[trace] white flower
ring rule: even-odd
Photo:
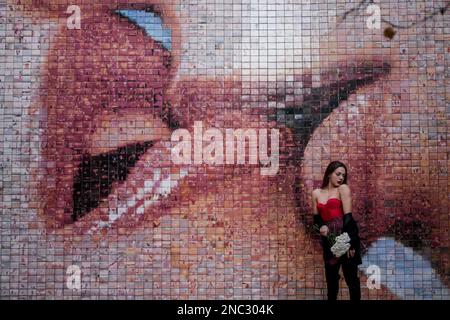
[[[335,241],[338,242],[342,243],[346,243],[350,242],[351,239],[350,239],[349,235],[345,232],[335,238]]]
[[[339,236],[336,237],[334,245],[331,248],[332,253],[338,258],[344,254],[349,250],[351,246],[349,242],[350,242],[350,238],[346,232],[345,232]]]

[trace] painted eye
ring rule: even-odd
[[[296,96],[290,96],[290,105],[286,104],[286,108],[277,108],[274,119],[280,126],[286,126],[291,128],[295,136],[297,147],[298,157],[302,158],[307,144],[314,132],[329,115],[360,88],[367,86],[375,82],[382,76],[390,73],[390,65],[382,61],[382,60],[367,61],[347,62],[341,66],[337,65],[336,68],[332,68],[320,75],[324,85],[317,86],[313,86],[313,78],[311,74],[307,74],[302,78],[303,86],[303,94],[300,102],[295,102]],[[286,96],[279,95],[275,98],[285,100]]]
[[[153,40],[160,42],[166,50],[171,51],[172,49],[172,39],[171,30],[163,25],[162,19],[158,15],[153,12],[146,10],[139,10],[126,9],[122,10],[115,10],[115,13],[119,15],[128,19],[132,23],[144,30],[147,35],[153,38]]]

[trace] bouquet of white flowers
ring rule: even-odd
[[[329,239],[331,247],[331,251],[334,255],[334,256],[338,258],[345,254],[350,248],[351,247],[350,240],[351,240],[347,232],[342,233],[341,235],[337,236],[333,233],[329,232],[327,238]],[[315,224],[314,228],[319,232],[319,228]]]
[[[350,239],[349,235],[345,232],[340,235],[336,237],[335,236],[335,240],[333,245],[332,243],[331,252],[338,258],[344,254],[349,250],[351,246],[350,243]]]

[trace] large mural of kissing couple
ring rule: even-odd
[[[395,300],[449,299],[449,212],[449,105],[450,21],[448,1],[290,1],[117,0],[91,1],[29,1],[9,0],[0,5],[0,117],[1,121],[0,158],[1,231],[0,246],[0,292],[3,299],[85,298],[120,299],[345,299]],[[329,249],[342,239],[343,246],[328,260]],[[349,238],[330,238],[347,232]]]

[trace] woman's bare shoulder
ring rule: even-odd
[[[350,188],[347,184],[343,184],[338,187],[338,190],[341,195],[342,194],[350,194],[351,192]]]
[[[317,196],[319,193],[320,195],[321,189],[319,188],[317,188],[313,190],[312,194],[313,196]]]

